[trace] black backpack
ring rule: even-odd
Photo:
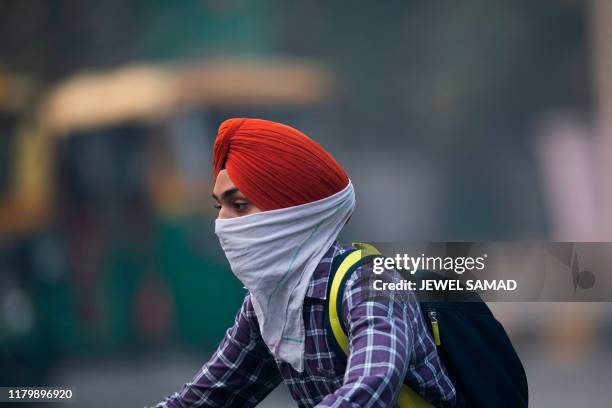
[[[472,291],[461,295],[463,299],[450,301],[438,299],[426,298],[415,291],[425,321],[436,346],[439,356],[445,366],[457,392],[460,407],[498,407],[519,408],[528,406],[528,386],[525,372],[521,362],[503,327],[478,295]],[[357,249],[347,251],[334,259],[330,274],[325,315],[329,343],[338,355],[346,358],[348,339],[341,315],[342,294],[347,280],[358,267],[382,255],[372,246],[367,244],[353,243]],[[431,407],[431,405],[405,384],[398,399],[399,408],[416,407]],[[448,279],[431,271],[419,271],[410,278],[418,282],[423,279]]]

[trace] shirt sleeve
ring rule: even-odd
[[[226,333],[218,348],[211,358],[200,370],[191,381],[185,384],[180,391],[173,394],[158,404],[153,408],[220,407],[254,407],[280,383],[281,379],[277,366],[261,337],[250,297],[247,295],[236,317],[235,323]]]
[[[386,408],[394,406],[407,371],[412,343],[407,297],[402,292],[390,291],[374,291],[372,278],[391,281],[395,278],[390,274],[374,275],[366,265],[356,270],[347,282],[342,304],[344,318],[349,340],[349,352],[343,385],[332,394],[325,397],[317,407],[346,407],[357,408],[382,407]]]

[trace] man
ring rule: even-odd
[[[283,380],[299,407],[394,407],[403,381],[435,406],[455,406],[456,393],[438,356],[415,299],[400,292],[373,293],[371,266],[365,265],[355,270],[347,282],[342,298],[343,320],[349,335],[349,354],[346,360],[330,349],[324,323],[324,313],[330,269],[334,258],[348,250],[336,243],[336,237],[353,212],[355,204],[353,187],[346,173],[331,155],[303,133],[282,124],[256,119],[231,119],[221,124],[214,146],[214,172],[216,179],[212,194],[220,211],[214,228],[233,271],[248,290],[234,323],[211,358],[184,388],[160,403],[156,407],[254,407]],[[376,278],[392,281],[400,278],[390,272]]]

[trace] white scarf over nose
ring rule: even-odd
[[[353,187],[350,181],[346,187],[333,195],[317,201],[292,207],[262,212],[229,219],[216,219],[215,230],[233,272],[249,291],[263,340],[275,358],[286,362],[301,373],[304,369],[305,333],[302,310],[304,298],[315,268],[336,239],[338,234],[354,210],[355,198]]]

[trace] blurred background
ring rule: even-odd
[[[0,0],[0,385],[70,386],[79,400],[69,406],[118,407],[153,405],[192,377],[214,349],[233,320],[245,292],[230,271],[213,232],[211,149],[218,123],[233,116],[259,117],[291,124],[321,143],[342,163],[356,185],[358,209],[341,237],[343,241],[507,240],[612,241],[612,2],[605,0],[471,0],[356,2],[350,1],[210,0],[152,1]],[[609,304],[567,303],[509,303],[491,305],[510,334],[525,365],[529,380],[532,406],[610,407],[612,363],[612,308]],[[295,406],[282,385],[261,405],[269,408]]]

